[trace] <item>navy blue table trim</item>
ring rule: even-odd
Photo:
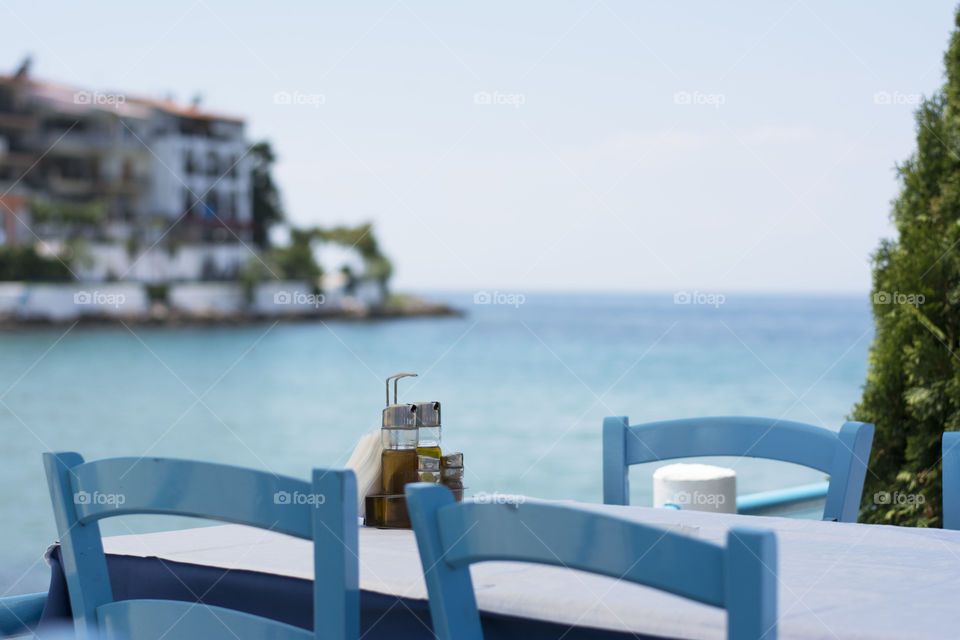
[[[242,611],[280,621],[309,630],[313,628],[312,607],[313,588],[310,581],[264,573],[241,570],[228,570],[214,567],[167,561],[156,557],[140,557],[107,555],[108,568],[115,600],[154,598],[203,603]],[[433,638],[427,601],[361,591],[361,633],[364,640],[387,638],[392,640]],[[563,639],[568,640],[592,639],[605,640],[632,638],[639,640],[658,640],[650,637],[579,627],[571,629],[567,625],[482,612],[482,624],[485,638]],[[57,546],[51,554],[51,579],[47,603],[40,622],[39,631],[71,620],[69,597],[61,562],[60,550]]]

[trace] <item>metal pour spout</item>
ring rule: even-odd
[[[397,386],[399,379],[407,377],[416,377],[419,375],[415,373],[399,373],[386,378],[386,406],[390,406],[389,384],[392,379],[394,382],[394,404],[397,404]]]

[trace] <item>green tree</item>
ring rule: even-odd
[[[283,221],[284,215],[279,191],[272,177],[272,167],[277,159],[268,140],[253,144],[249,153],[253,159],[252,180],[252,207],[253,241],[258,248],[269,249],[269,232],[272,225]]]
[[[364,270],[363,277],[378,279],[385,287],[393,271],[393,266],[389,259],[382,253],[373,231],[372,223],[365,223],[355,227],[348,227],[340,226],[329,229],[316,228],[313,233],[321,240],[354,249],[359,253],[364,264]]]
[[[303,281],[319,289],[323,270],[316,258],[316,243],[330,243],[356,250],[364,262],[364,272],[359,276],[346,267],[341,270],[347,277],[347,290],[352,290],[361,278],[371,278],[379,280],[385,288],[392,273],[392,263],[380,250],[371,225],[367,223],[354,227],[339,226],[327,229],[322,227],[304,228],[290,228],[289,243],[285,246],[277,247],[261,252],[260,259],[254,258],[238,273],[238,280],[242,282],[250,300],[257,284],[271,278]]]
[[[322,269],[315,259],[313,248],[314,232],[310,230],[291,229],[289,246],[272,250],[269,257],[277,265],[280,275],[286,279],[303,281],[315,286],[322,275]]]
[[[102,200],[93,200],[85,202],[76,202],[43,198],[35,198],[29,203],[30,225],[41,236],[63,237],[68,244],[80,243],[85,239],[103,238],[103,224],[107,219],[107,203]]]
[[[869,368],[862,398],[853,411],[854,419],[877,425],[867,479],[861,521],[914,526],[940,526],[941,518],[940,438],[944,430],[960,430],[960,221],[960,15],[958,11],[955,30],[945,57],[946,81],[941,91],[922,102],[916,113],[916,152],[897,168],[902,188],[893,203],[891,217],[898,231],[898,239],[883,241],[874,255],[873,304],[876,332],[869,359]],[[878,491],[893,498],[875,500]]]

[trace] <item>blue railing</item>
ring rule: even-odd
[[[737,499],[737,507],[738,513],[752,515],[769,515],[775,512],[780,513],[789,512],[793,508],[803,508],[825,499],[829,486],[828,482],[818,483],[762,492],[742,496]]]

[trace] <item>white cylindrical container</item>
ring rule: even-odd
[[[683,510],[692,510],[722,513],[736,513],[736,474],[734,470],[710,465],[679,463],[658,468],[653,475],[653,507],[675,506]]]

